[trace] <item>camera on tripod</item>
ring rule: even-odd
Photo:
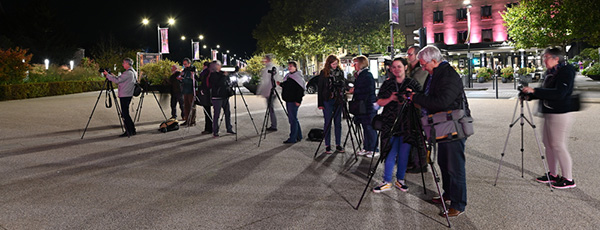
[[[109,73],[110,75],[111,72],[109,68],[101,68],[97,71],[100,73],[104,73],[105,71]]]
[[[196,67],[192,65],[191,65],[188,67],[184,68],[183,72],[184,71],[196,72]]]
[[[528,101],[532,100],[531,94],[523,92],[523,88],[528,85],[526,84],[528,83],[519,82],[519,87],[518,85],[517,89],[519,92],[518,96],[520,100],[524,100]]]

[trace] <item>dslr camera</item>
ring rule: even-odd
[[[104,73],[105,71],[109,73],[111,73],[110,69],[108,68],[101,68],[97,71],[100,73]]]

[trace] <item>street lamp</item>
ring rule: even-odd
[[[74,68],[74,61],[72,60],[69,62],[70,66],[70,70],[73,70]]]
[[[49,59],[45,59],[44,61],[45,65],[45,69],[48,70],[49,66]]]
[[[472,56],[470,51],[471,37],[471,17],[470,10],[472,6],[470,3],[470,0],[465,0],[462,4],[466,4],[467,12],[467,22],[468,26],[467,39],[467,45],[468,51],[467,49],[468,65],[468,87],[472,89],[472,74],[471,70],[472,60]]]
[[[186,37],[182,35],[181,38],[182,41],[187,39],[186,38]]]

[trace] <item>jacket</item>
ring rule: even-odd
[[[566,113],[572,111],[572,107],[570,97],[573,91],[574,86],[575,70],[570,64],[560,63],[555,67],[547,71],[547,74],[542,86],[542,87],[534,89],[533,98],[540,99],[542,113]]]
[[[211,72],[210,74],[209,83],[211,91],[211,94],[212,98],[222,99],[225,98],[232,96],[232,90],[229,83],[229,77],[227,76],[222,72]]]
[[[433,75],[427,79],[424,85],[423,93],[416,93],[412,99],[415,104],[421,105],[428,114],[433,114],[438,112],[458,109],[462,108],[462,104],[464,92],[463,85],[459,75],[448,62],[445,61],[440,63],[438,67],[433,70]],[[468,108],[468,103],[465,103],[465,110],[467,114],[471,114]],[[425,93],[428,83],[429,85],[429,89],[427,95]]]
[[[355,85],[352,101],[362,101],[365,105],[366,110],[366,114],[358,115],[355,116],[355,123],[366,124],[371,124],[371,121],[376,112],[372,104],[376,102],[375,87],[375,81],[372,75],[367,68],[361,70],[356,78],[354,85]]]
[[[115,76],[111,74],[106,75],[106,78],[115,83],[118,84],[118,97],[132,97],[134,91],[135,85],[137,82],[137,73],[132,67],[124,71],[120,76]]]
[[[414,68],[409,65],[409,67],[407,70],[407,76],[413,79],[415,79],[420,85],[422,89],[429,74],[428,73],[428,72],[421,68],[420,63],[417,63]]]
[[[287,77],[285,81],[279,84],[282,88],[282,99],[287,102],[293,102],[302,103],[302,101],[304,94],[304,88],[297,82],[293,79],[289,77]],[[296,74],[301,75],[299,71],[297,71],[289,74]]]
[[[271,77],[273,77],[274,82],[281,81],[281,75],[280,77],[279,72],[273,63],[267,63],[263,69],[261,71],[261,81],[259,85],[256,93],[261,95],[265,98],[269,98],[271,90],[273,86],[272,84]],[[273,76],[269,71],[273,70],[271,69],[275,68],[276,72]]]
[[[334,79],[344,79],[344,75],[343,71],[339,68],[332,70],[331,69],[330,76],[325,76],[324,72],[325,71],[321,70],[319,76],[317,89],[318,93],[318,107],[324,107],[324,102],[335,98],[333,94],[334,85]],[[340,97],[344,97],[341,94]],[[343,86],[338,86],[341,87]]]

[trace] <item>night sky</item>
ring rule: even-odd
[[[168,17],[176,18],[176,25],[170,26],[169,35],[169,42],[171,53],[164,57],[178,61],[182,58],[191,56],[191,49],[190,38],[197,40],[200,33],[205,37],[200,45],[206,45],[210,48],[220,44],[220,51],[230,50],[231,54],[244,57],[250,57],[256,49],[256,41],[252,36],[252,31],[259,24],[262,17],[268,13],[269,7],[267,0],[231,0],[227,1],[211,0],[187,1],[148,1],[131,0],[79,1],[67,0],[63,1],[25,0],[0,0],[0,11],[6,18],[13,17],[15,13],[22,15],[27,13],[23,9],[39,2],[44,2],[49,5],[48,9],[57,16],[57,23],[63,24],[68,34],[77,45],[87,50],[100,40],[112,36],[124,46],[130,48],[141,48],[149,52],[158,52],[158,40],[157,23],[166,28]],[[145,27],[141,22],[143,18],[148,18],[151,22]],[[208,57],[209,51],[203,50],[203,55]],[[180,39],[181,35],[187,36],[185,42]]]

